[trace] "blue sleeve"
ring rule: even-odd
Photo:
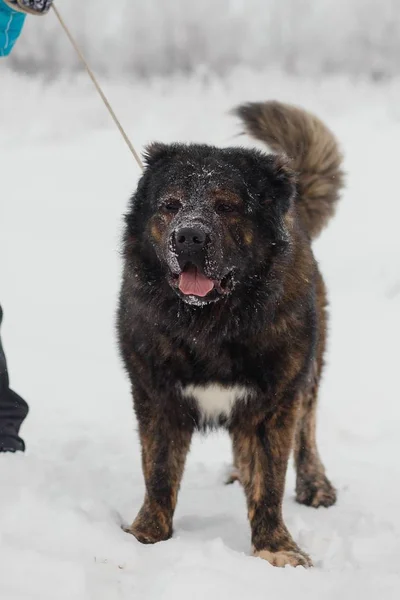
[[[16,41],[20,34],[23,27],[26,15],[13,10],[1,0],[0,1],[0,56],[7,56],[11,51]]]

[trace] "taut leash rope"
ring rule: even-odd
[[[53,3],[52,8],[60,24],[78,55],[86,70],[100,96],[104,103],[122,136],[129,148],[136,162],[141,170],[143,170],[143,164],[139,155],[136,151],[134,147],[112,108],[107,98],[101,88],[93,72],[89,66],[77,43],[55,5]]]

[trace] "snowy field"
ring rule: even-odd
[[[224,73],[233,66],[239,64],[254,68],[278,67],[291,73],[312,74],[344,72],[357,76],[361,74],[379,78],[398,74],[400,46],[400,3],[396,0],[200,0],[118,0],[118,11],[111,0],[57,0],[57,5],[96,70],[111,74],[133,72],[139,75],[168,74],[178,71],[188,72],[201,66],[215,72]],[[10,58],[12,64],[23,71],[57,73],[61,70],[76,70],[76,57],[53,14],[45,19],[29,19],[26,24],[26,32],[18,44],[18,49]]]
[[[275,98],[300,104],[324,118],[342,141],[349,180],[338,215],[314,246],[329,287],[332,317],[328,364],[321,393],[319,435],[321,451],[328,473],[340,492],[337,507],[316,510],[295,504],[293,469],[289,469],[284,506],[285,519],[294,537],[314,559],[315,569],[278,569],[250,556],[250,534],[241,487],[222,485],[225,466],[230,462],[230,446],[224,434],[195,439],[188,462],[176,515],[174,539],[154,546],[143,546],[121,531],[120,524],[131,522],[141,504],[144,488],[128,383],[118,358],[114,330],[115,309],[120,277],[120,246],[121,218],[138,177],[138,169],[87,80],[68,79],[48,85],[13,74],[2,63],[0,101],[0,297],[5,313],[3,333],[14,388],[28,399],[32,410],[22,432],[27,444],[26,455],[0,455],[0,599],[5,600],[207,600],[278,599],[398,599],[400,595],[399,337],[400,329],[400,204],[398,187],[400,127],[400,82],[373,85],[336,78],[322,80],[290,79],[273,72],[253,73],[237,70],[221,82],[209,78],[153,80],[151,84],[106,82],[105,88],[138,149],[152,139],[209,142],[224,145],[244,142],[227,110],[241,101]]]

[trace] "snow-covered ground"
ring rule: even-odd
[[[400,594],[399,344],[400,322],[400,206],[398,186],[400,125],[400,81],[374,87],[337,78],[320,81],[288,79],[271,72],[251,73],[237,70],[222,82],[204,78],[155,80],[148,84],[107,82],[106,89],[137,147],[153,139],[211,142],[222,145],[243,142],[227,109],[241,101],[275,98],[298,103],[317,112],[335,130],[345,150],[348,184],[338,215],[314,247],[329,286],[332,313],[329,357],[321,394],[319,441],[328,472],[340,492],[337,507],[317,510],[294,504],[294,471],[289,470],[284,509],[286,521],[295,538],[314,558],[315,569],[278,569],[250,556],[250,535],[241,487],[222,485],[224,469],[230,460],[230,447],[225,434],[196,438],[189,458],[177,510],[173,540],[153,546],[142,546],[119,527],[133,519],[144,495],[139,450],[127,381],[119,362],[114,333],[114,316],[120,276],[119,240],[124,209],[138,178],[138,169],[87,80],[66,80],[48,85],[13,74],[1,65],[0,123],[0,297],[5,313],[3,333],[14,388],[29,400],[32,412],[22,430],[27,443],[26,455],[0,455],[0,596],[2,600],[112,600],[117,599],[174,600],[291,598],[303,599],[398,598]]]

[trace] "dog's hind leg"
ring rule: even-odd
[[[298,420],[294,446],[294,456],[297,474],[296,481],[296,500],[300,503],[317,508],[321,506],[328,507],[336,503],[336,491],[326,476],[324,467],[319,456],[316,440],[316,415],[319,379],[317,369],[315,367],[308,390],[302,394],[300,405],[300,414]]]
[[[232,483],[239,482],[240,484],[240,476],[238,459],[237,452],[232,435],[231,434],[233,457],[233,461],[232,465],[228,468],[224,482],[227,485],[234,484]]]

